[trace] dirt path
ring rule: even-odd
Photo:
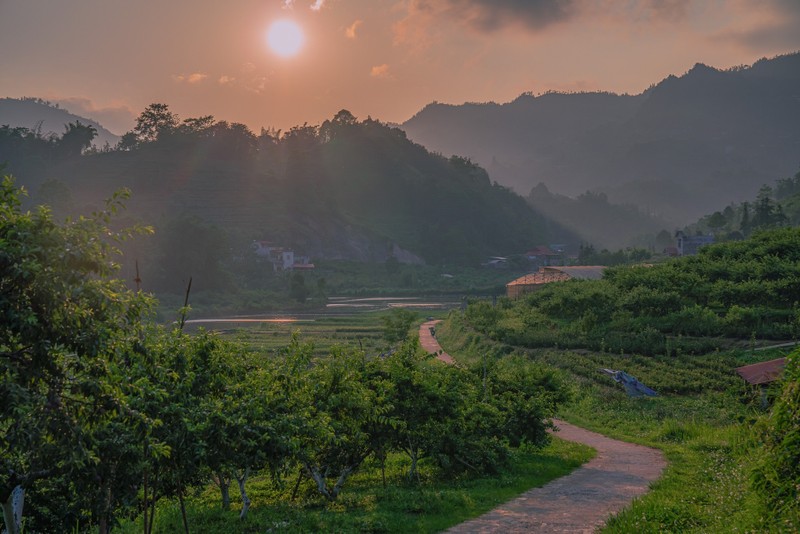
[[[440,345],[432,333],[437,325],[442,320],[433,320],[421,324],[419,330],[419,338],[422,348],[430,354],[433,353],[437,354],[437,359],[449,364],[454,364],[455,360],[448,354],[442,350]]]
[[[540,488],[535,488],[479,517],[456,526],[446,531],[450,533],[484,533],[501,532],[505,534],[541,532],[591,533],[604,524],[607,518],[623,509],[636,497],[648,492],[650,483],[658,479],[667,464],[663,454],[658,450],[609,438],[559,420],[554,420],[559,430],[556,435],[564,439],[593,447],[597,452],[596,457],[568,475],[555,480]],[[420,326],[420,341],[426,351],[438,354],[441,348],[429,329],[438,322],[432,321]],[[452,364],[453,358],[442,352],[438,358]]]

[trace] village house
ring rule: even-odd
[[[265,262],[269,262],[272,266],[274,272],[292,271],[296,269],[301,270],[310,270],[314,269],[314,265],[308,256],[296,256],[293,250],[283,247],[273,247],[269,241],[254,241],[251,246],[258,260]]]
[[[689,255],[695,255],[701,247],[714,243],[714,235],[703,235],[687,236],[683,231],[678,231],[675,236],[677,247],[678,255],[682,256]]]
[[[531,264],[537,267],[543,266],[562,265],[564,264],[564,260],[563,249],[559,250],[554,248],[559,246],[550,247],[542,245],[544,246],[539,246],[525,253],[525,256]]]

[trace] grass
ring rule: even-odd
[[[633,355],[547,349],[524,349],[496,343],[468,328],[457,314],[452,314],[447,322],[437,329],[437,337],[447,352],[466,361],[474,361],[482,357],[496,358],[516,352],[559,368],[573,378],[576,391],[575,401],[561,408],[560,416],[569,422],[612,437],[661,449],[670,463],[661,479],[652,485],[651,491],[607,522],[603,532],[620,533],[643,532],[793,532],[800,528],[791,518],[777,517],[767,511],[760,496],[749,486],[753,460],[759,456],[759,448],[751,429],[763,412],[759,409],[758,392],[748,388],[733,371],[737,366],[784,356],[792,348],[778,349],[755,353],[748,348],[695,356],[667,357],[640,357]],[[625,370],[661,393],[660,397],[632,399],[608,377],[598,371],[604,367]]]
[[[405,477],[409,462],[400,455],[392,455],[387,463],[387,487],[383,487],[378,465],[368,464],[349,481],[343,493],[335,503],[326,503],[308,481],[302,484],[296,501],[289,500],[295,480],[291,479],[283,487],[277,487],[266,477],[255,478],[247,485],[252,504],[248,517],[243,521],[238,520],[238,510],[241,506],[237,492],[232,488],[232,511],[221,510],[218,491],[211,484],[202,488],[187,501],[191,531],[208,533],[251,532],[379,532],[384,533],[437,532],[483,513],[531,488],[542,486],[551,480],[567,474],[593,457],[594,451],[588,447],[554,438],[550,445],[540,450],[521,449],[516,451],[510,468],[497,477],[444,480],[437,478],[433,466],[423,466],[420,483],[409,483]],[[155,533],[181,532],[183,528],[177,502],[171,500],[160,502],[156,512]],[[118,531],[124,534],[141,532],[141,517],[136,520],[123,522]]]

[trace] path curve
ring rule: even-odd
[[[539,488],[532,489],[479,517],[457,525],[446,531],[453,534],[502,532],[506,534],[516,533],[547,532],[590,533],[603,525],[608,517],[618,512],[649,490],[649,485],[660,477],[667,463],[662,452],[656,449],[612,439],[597,433],[554,419],[560,438],[590,446],[598,451],[596,457],[574,471]],[[440,321],[429,321],[420,326],[420,343],[428,353],[437,353],[438,358],[449,363],[455,361],[448,354],[444,353],[430,330]]]

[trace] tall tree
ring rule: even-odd
[[[152,142],[167,136],[175,131],[178,126],[178,116],[170,111],[167,104],[159,103],[153,103],[148,106],[139,116],[136,120],[136,125],[133,130],[139,144]]]
[[[90,147],[93,140],[97,135],[97,129],[91,125],[84,125],[79,121],[65,125],[65,132],[60,139],[56,140],[56,145],[61,156],[69,158],[79,156]]]
[[[21,211],[19,192],[8,177],[0,185],[0,289],[0,372],[0,501],[3,505],[6,530],[13,534],[18,531],[12,508],[12,494],[31,487],[37,480],[59,476],[72,472],[78,476],[92,460],[91,435],[94,428],[120,409],[122,400],[109,369],[109,362],[115,358],[116,348],[138,328],[140,317],[148,302],[143,296],[127,291],[121,282],[108,279],[114,270],[113,247],[107,236],[123,237],[109,228],[111,215],[118,209],[121,199],[117,197],[108,204],[106,211],[72,221],[63,226],[55,224],[48,209],[41,207],[33,213]]]

